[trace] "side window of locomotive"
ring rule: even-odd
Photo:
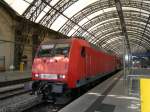
[[[87,56],[86,55],[85,47],[82,47],[81,50],[81,56],[83,57]]]

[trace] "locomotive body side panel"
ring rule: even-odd
[[[86,54],[84,54],[85,50],[85,47],[89,46],[88,42],[85,41],[80,39],[73,39],[72,42],[72,47],[70,53],[69,69],[68,72],[68,84],[70,88],[76,88],[76,84],[81,80],[79,79],[83,79],[85,77],[86,73],[86,65],[85,61],[86,59],[84,55]]]
[[[90,47],[85,47],[85,58],[81,59],[82,56],[78,56],[80,57],[78,61],[79,64],[77,64],[79,68],[77,69],[78,71],[77,81],[77,85],[75,86],[79,87],[90,82],[95,80],[111,72],[115,71],[116,65],[117,65],[115,61],[115,57],[105,53],[101,51],[98,51]]]

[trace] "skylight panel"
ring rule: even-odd
[[[50,3],[51,6],[53,6],[60,0],[52,0]]]
[[[117,37],[113,38],[107,41],[106,44],[109,44],[114,41],[122,39],[121,37]]]
[[[55,22],[54,22],[50,28],[56,31],[57,31],[61,28],[59,27],[62,27],[68,19],[66,18],[62,15],[61,14]]]
[[[76,25],[68,34],[68,36],[70,36],[80,27]]]
[[[52,8],[47,5],[44,9],[44,12],[47,12]]]
[[[110,21],[115,20],[113,21],[118,20],[118,18],[111,18],[113,19],[109,19],[98,23],[99,24],[94,25],[90,28],[87,30],[90,31],[96,28],[100,25],[104,23],[106,23],[111,24]],[[104,25],[105,25],[106,24],[104,24]]]
[[[22,14],[27,8],[30,4],[26,1],[22,0],[5,0],[13,9],[21,15],[22,15]],[[29,0],[27,1],[31,2],[31,0]]]
[[[89,20],[86,18],[85,18],[78,23],[80,26],[81,26]]]
[[[71,17],[79,11],[81,10],[92,3],[93,3],[98,0],[80,0],[78,1],[71,6],[65,11],[64,12],[63,14],[67,15],[66,16],[70,18]]]
[[[123,10],[130,10],[137,11],[142,13],[149,14],[149,12],[145,10],[141,10],[140,8],[136,8],[128,7],[122,7]]]
[[[47,5],[37,18],[35,22],[38,23],[45,15],[45,14],[52,8]]]
[[[29,3],[32,3],[34,1],[32,0],[23,0],[26,1]]]
[[[35,22],[37,23],[44,17],[46,13],[42,11],[38,17],[37,18]]]
[[[91,14],[92,15],[87,16],[87,18],[85,18],[79,22],[79,25],[82,25],[88,21],[99,15],[104,14],[102,13],[112,11],[116,10],[114,7],[112,8],[101,10]]]
[[[73,29],[68,33],[68,36],[70,36],[77,30]]]
[[[94,13],[93,13],[87,17],[90,19],[92,19],[92,18],[101,14],[103,14],[103,10],[99,10],[101,11],[98,11]]]

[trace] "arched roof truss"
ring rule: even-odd
[[[149,23],[150,17],[150,0],[21,0],[24,4],[26,2],[26,8],[22,14],[26,18],[32,21],[40,24],[53,30],[58,31],[70,37],[76,35],[81,36],[90,42],[97,45],[102,47],[108,51],[112,50],[120,55],[122,51],[121,47],[123,43],[123,38],[126,42],[127,48],[131,48],[131,52],[137,52],[138,48],[142,51],[150,50],[150,43],[149,39],[150,31],[150,27]]]

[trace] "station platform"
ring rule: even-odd
[[[59,112],[140,112],[140,99],[137,97],[129,96],[128,94],[128,90],[126,86],[125,80],[124,82],[123,72],[121,71],[119,72],[110,78],[101,83],[97,86],[77,99],[65,107],[60,110]]]
[[[131,76],[132,78],[132,76],[139,77],[150,77],[150,68],[132,68],[132,69],[129,75],[127,76]]]
[[[31,71],[26,71],[22,72],[18,71],[7,71],[5,72],[0,72],[0,83],[11,81],[23,79],[26,79],[31,78]]]
[[[131,95],[136,96],[140,96],[140,79],[145,78],[146,78],[150,79],[150,68],[132,68],[127,76],[128,86],[128,93]]]

